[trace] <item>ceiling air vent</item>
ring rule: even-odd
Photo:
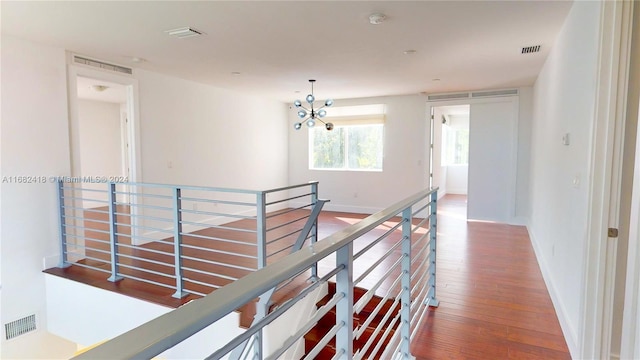
[[[170,30],[166,30],[165,32],[170,35],[179,38],[184,38],[196,36],[203,35],[203,32],[197,30],[190,27],[182,27],[184,28],[179,28]]]
[[[73,63],[80,64],[109,71],[132,75],[132,69],[121,66],[87,58],[81,56],[73,55]]]
[[[36,320],[35,313],[26,317],[5,324],[5,330],[6,340],[9,340],[32,331],[36,331]]]
[[[507,96],[518,95],[518,90],[516,89],[509,89],[507,90],[500,90],[484,91],[472,92],[471,95],[472,98],[485,97]]]
[[[523,47],[521,52],[522,54],[535,53],[540,51],[541,45],[537,45],[535,46]]]
[[[451,93],[447,94],[440,94],[428,95],[428,100],[449,100],[460,99],[469,98],[469,93]]]

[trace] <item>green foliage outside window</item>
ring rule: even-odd
[[[332,131],[327,131],[322,128],[312,129],[310,137],[312,146],[310,150],[312,158],[311,168],[316,169],[370,170],[382,170],[383,150],[383,124],[377,124],[375,125],[365,125],[343,126],[337,127]]]

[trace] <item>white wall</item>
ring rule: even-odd
[[[2,176],[49,176],[64,175],[70,172],[65,55],[63,50],[21,41],[2,34],[2,52],[1,137]],[[2,182],[1,186],[2,198],[2,227],[1,231],[2,253],[2,299],[1,320],[2,324],[36,313],[39,330],[8,341],[2,337],[0,358],[66,358],[75,351],[75,344],[60,339],[46,332],[46,310],[44,277],[42,273],[44,257],[58,252],[58,224],[54,183],[16,184]]]
[[[517,165],[516,198],[515,210],[517,223],[525,224],[530,215],[530,193],[529,195],[530,181],[531,149],[532,117],[533,115],[533,87],[523,87],[519,89],[518,134]]]
[[[447,193],[452,194],[466,195],[468,191],[468,165],[450,165],[445,167],[446,171],[446,185]]]
[[[79,136],[80,176],[105,176],[110,177],[123,175],[122,170],[122,150],[120,120],[120,104],[92,100],[78,99]],[[83,192],[83,198],[97,199],[106,201],[108,197],[106,193]],[[105,203],[84,201],[84,208],[107,206]],[[104,184],[84,184],[83,188],[105,190]]]
[[[332,200],[324,208],[329,210],[371,213],[382,209],[428,186],[428,160],[425,155],[429,140],[429,132],[424,97],[416,95],[343,100],[336,100],[335,106],[345,106],[371,104],[385,104],[387,112],[384,133],[384,150],[383,171],[379,172],[309,170],[308,161],[309,152],[308,145],[308,131],[304,128],[297,131],[292,128],[297,118],[295,109],[288,109],[289,123],[289,183],[297,183],[318,180],[320,197]]]
[[[446,185],[447,193],[454,194],[466,195],[468,191],[468,164],[463,165],[448,165],[446,168]],[[465,115],[449,115],[449,124],[452,128],[469,129],[469,114]]]
[[[449,192],[447,187],[448,183],[448,177],[447,167],[442,165],[442,153],[443,141],[442,137],[443,127],[442,120],[443,112],[441,107],[433,107],[434,123],[434,128],[433,165],[433,187],[439,187],[438,198],[440,198]],[[428,161],[431,159],[427,159],[425,169],[427,173],[429,172]],[[431,137],[427,136],[425,146],[428,146],[429,138]]]
[[[264,189],[287,184],[287,117],[285,104],[223,90],[146,71],[136,71],[139,85],[140,122],[142,157],[141,181]],[[2,176],[70,176],[69,128],[67,93],[66,58],[64,49],[44,46],[2,35],[2,136],[1,140]],[[40,330],[12,341],[2,341],[1,358],[65,358],[76,349],[74,344],[60,339],[46,332],[45,282],[41,269],[56,265],[55,261],[43,265],[43,259],[55,259],[59,253],[55,184],[3,184],[1,188],[2,195],[1,264],[2,268],[1,317],[3,324],[36,312]],[[173,168],[167,168],[167,159],[173,162]]]
[[[600,2],[575,2],[534,86],[531,150],[530,196],[531,202],[529,229],[534,248],[570,350],[575,357],[578,353],[580,327],[583,304],[584,268],[587,225],[587,211],[590,171],[589,166],[590,142],[594,121],[594,112],[598,47]],[[562,144],[562,134],[569,132],[571,143],[568,147]],[[576,177],[579,184],[572,185]]]
[[[287,106],[281,103],[245,95],[155,73],[136,70],[139,81],[142,172],[141,181],[191,185],[243,188],[260,190],[287,185]],[[168,168],[168,162],[172,162],[172,167]]]

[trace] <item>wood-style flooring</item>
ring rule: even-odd
[[[412,345],[412,350],[417,359],[571,359],[570,355],[525,227],[491,223],[466,221],[466,197],[447,195],[439,202],[438,230],[437,297],[440,301],[440,307],[430,310]]]
[[[426,319],[417,333],[412,346],[412,353],[419,359],[571,359],[525,227],[500,224],[466,221],[466,197],[448,195],[439,201],[438,232],[437,289],[440,306],[429,310]],[[52,268],[45,272],[167,306],[176,307],[200,296],[190,295],[181,299],[171,297],[175,290],[129,279],[113,283],[105,280],[109,274],[76,266],[64,269]],[[365,215],[324,211],[319,217],[319,239],[323,238],[365,217]],[[250,314],[247,315],[243,325],[250,323]],[[358,285],[366,287],[366,282]]]

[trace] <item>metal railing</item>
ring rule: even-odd
[[[110,281],[118,281],[127,278],[175,290],[174,297],[179,298],[192,294],[203,296],[230,283],[287,255],[297,242],[315,242],[317,238],[317,219],[310,219],[311,210],[318,202],[318,183],[314,182],[261,191],[220,188],[136,183],[88,183],[59,180],[58,185],[60,224],[61,267],[78,266],[104,272]],[[298,207],[290,209],[288,201],[295,201]],[[305,223],[307,232],[301,234]]]
[[[411,358],[411,340],[419,329],[429,306],[437,306],[436,291],[437,189],[422,191],[327,237],[221,288],[202,298],[194,301],[127,332],[73,359],[127,359],[152,358],[190,337],[273,288],[291,282],[318,264],[318,277],[310,282],[300,282],[296,292],[241,334],[220,348],[212,349],[207,359],[221,359],[243,344],[250,343],[238,357],[256,359],[298,358],[313,359],[333,342],[334,359],[364,359]],[[290,336],[275,346],[267,347],[263,340],[268,326],[311,293],[330,281],[335,281],[335,294],[305,318],[305,322],[299,326],[286,328]],[[335,321],[313,348],[301,354],[295,354],[303,337],[331,313],[335,313]],[[353,219],[337,218],[348,222]]]

